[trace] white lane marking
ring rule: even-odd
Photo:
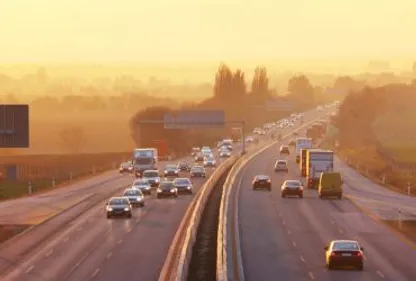
[[[377,274],[382,278],[384,279],[385,277],[382,272],[381,273],[378,269],[377,271]]]
[[[278,213],[279,217],[283,216],[282,215],[281,212]]]
[[[363,259],[367,261],[368,260],[366,256],[363,255]]]
[[[140,219],[141,218],[138,218],[135,220],[136,224],[139,223]]]
[[[34,268],[36,266],[32,265],[26,270],[26,274],[27,273],[31,272]]]
[[[130,228],[128,229],[127,229],[126,233],[129,233],[133,230]]]
[[[309,272],[308,274],[311,280],[314,280],[315,278],[312,272]]]
[[[294,241],[292,242],[294,247],[297,247],[296,243]]]
[[[334,224],[335,223],[332,219],[331,222],[331,224]]]
[[[52,254],[53,250],[52,248],[51,250],[46,253],[45,256],[48,257]]]
[[[123,240],[121,239],[116,243],[121,244],[122,244]]]
[[[292,235],[291,234],[290,230],[287,230],[288,235]]]
[[[343,234],[343,230],[340,228],[337,230],[342,234]]]
[[[100,270],[100,268],[98,268],[92,273],[91,278],[92,278],[96,276]]]
[[[285,220],[282,221],[283,225],[287,224],[286,223]]]
[[[302,255],[301,254],[300,258],[302,262],[306,263],[306,261]]]
[[[112,252],[110,252],[108,253],[106,258],[108,259],[112,256]]]

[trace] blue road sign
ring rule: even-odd
[[[209,128],[223,128],[225,124],[225,112],[222,110],[185,110],[179,112],[175,114],[164,114],[164,129],[186,129]]]

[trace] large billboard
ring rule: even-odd
[[[222,110],[185,110],[179,112],[175,114],[164,114],[164,129],[187,129],[210,128],[223,128],[225,124],[225,112]]]
[[[29,148],[29,109],[28,105],[0,105],[0,148]]]

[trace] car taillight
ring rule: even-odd
[[[361,252],[357,252],[356,255],[357,257],[361,257],[362,256]]]
[[[310,178],[308,181],[310,182],[308,183],[312,183],[313,181],[314,180]]]
[[[336,253],[335,252],[331,252],[331,256],[336,256]]]

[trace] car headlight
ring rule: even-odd
[[[266,181],[269,183],[272,181],[269,179]]]
[[[110,207],[107,207],[107,211],[111,211],[110,212],[114,210]]]
[[[160,180],[161,179],[155,179],[155,181],[157,184]]]
[[[187,186],[187,189],[190,190],[191,188],[191,186]]]
[[[173,193],[175,192],[175,189],[171,189],[170,192]]]
[[[167,174],[168,172],[169,171],[164,171],[164,174]]]
[[[157,189],[158,194],[159,193],[163,191],[161,189]]]
[[[139,197],[138,196],[137,201],[142,201],[143,199],[143,197]]]
[[[124,211],[129,211],[130,210],[127,206],[126,208],[125,206]]]
[[[150,189],[150,186],[146,186],[145,189],[148,190]]]

